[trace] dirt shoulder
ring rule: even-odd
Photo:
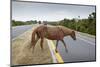
[[[34,64],[41,64],[48,63],[52,63],[52,59],[48,45],[46,39],[44,41],[44,45],[43,43],[44,47],[44,48],[43,52],[40,47],[40,39],[38,42],[35,47],[34,53],[32,48],[28,48],[30,47],[31,38],[32,30],[34,29],[31,29],[29,30],[15,39],[13,40],[12,41],[12,48],[11,46],[12,54],[11,52],[12,56],[11,54],[12,58],[12,65],[19,65]]]

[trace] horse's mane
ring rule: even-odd
[[[74,30],[67,27],[58,25],[60,26],[58,26],[58,27],[65,30],[72,31]]]

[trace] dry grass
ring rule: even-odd
[[[49,48],[47,44],[47,42],[48,41],[44,40],[44,45],[43,43],[44,47],[44,48],[43,52],[40,47],[40,39],[38,42],[35,47],[34,53],[33,50],[34,49],[30,48],[30,44],[31,38],[32,29],[30,30],[26,32],[22,35],[16,39],[12,41],[12,49],[11,47],[12,51],[12,65],[19,65],[34,64],[41,64],[48,63],[52,63],[52,59]]]

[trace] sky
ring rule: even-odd
[[[95,12],[95,6],[83,6],[77,5],[59,4],[42,3],[30,2],[22,2],[12,1],[12,20],[23,21],[35,20],[40,21],[38,20],[43,21],[58,21],[63,19],[66,18],[70,19],[74,18],[78,18],[79,15],[81,20],[83,18],[88,18],[88,15],[92,13],[93,12]]]

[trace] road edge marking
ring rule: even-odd
[[[48,41],[48,45],[52,48],[49,49],[53,49],[52,50],[51,54],[53,51],[54,56],[55,56],[58,63],[64,63],[64,62],[60,54],[59,53],[58,51],[56,54],[55,49],[55,47],[53,41],[51,40],[46,40]],[[54,59],[53,58],[53,60],[54,60]]]
[[[96,44],[90,41],[85,40],[87,39],[82,38],[79,36],[80,37],[76,37],[79,38],[81,40],[90,44],[94,45]]]
[[[57,60],[55,56],[50,43],[49,40],[46,39],[50,50],[51,56],[52,54],[53,63],[57,63]]]
[[[16,37],[11,40],[13,41],[20,37],[26,33],[32,29],[30,29],[28,30]]]
[[[29,29],[18,36],[17,36],[14,38],[13,39],[11,35],[11,40],[14,41],[15,40],[26,33],[31,30],[33,30],[33,27]]]

